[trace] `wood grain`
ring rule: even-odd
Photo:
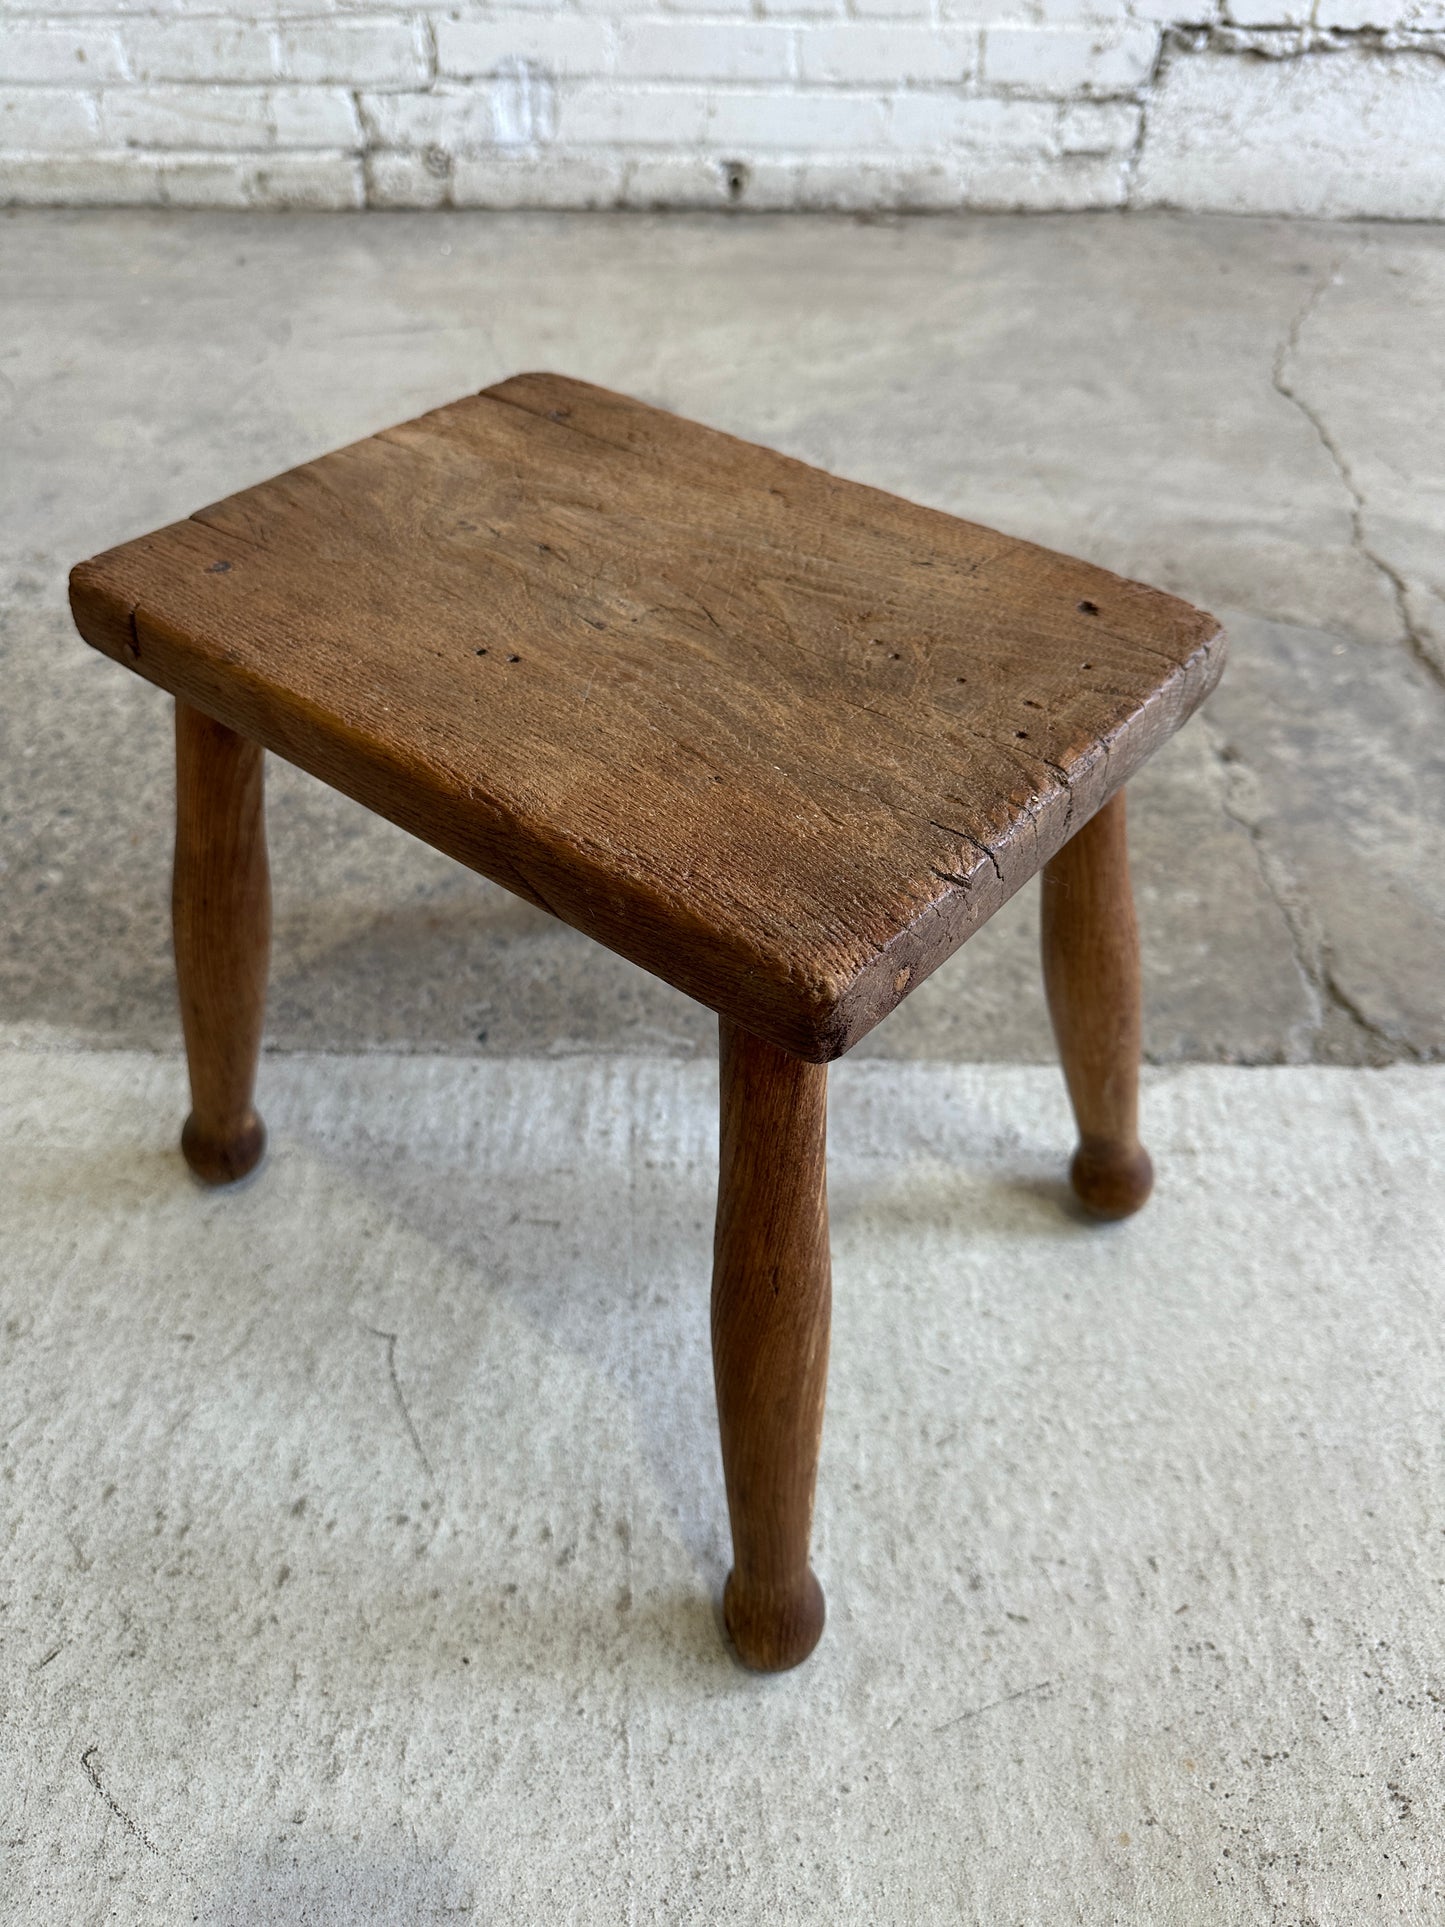
[[[831,1299],[826,1186],[826,1068],[805,1063],[723,1019],[720,1028],[721,1142],[712,1309],[714,1373],[735,1562],[724,1593],[724,1620],[738,1655],[750,1668],[783,1671],[808,1657],[825,1623],[823,1594],[807,1561],[826,1386]]]
[[[1024,883],[1191,712],[1219,675],[1224,647],[1215,622],[1175,599],[1022,542],[880,493],[588,385],[549,375],[522,377],[317,460],[78,567],[71,583],[80,631],[97,647],[778,1045],[818,1062],[845,1051]]]
[[[182,1134],[182,1150],[193,1172],[208,1184],[225,1184],[247,1176],[265,1154],[265,1129],[252,1104],[261,1041],[270,943],[271,911],[263,800],[264,758],[262,749],[179,699],[176,703],[177,782],[173,917],[175,959],[193,1105]]]
[[[1128,1217],[1146,1202],[1153,1184],[1152,1164],[1138,1136],[1138,1086],[1141,1043],[1141,978],[1139,942],[1128,870],[1125,797],[1122,791],[1066,844],[1044,869],[1042,908],[1043,971],[1050,1012],[1079,1133],[1079,1145],[1071,1165],[1071,1182],[1080,1202],[1097,1218]]]

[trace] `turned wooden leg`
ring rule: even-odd
[[[720,1174],[712,1303],[714,1371],[735,1562],[724,1593],[724,1622],[740,1659],[760,1671],[783,1671],[806,1659],[823,1632],[823,1593],[809,1565],[808,1554],[825,1393],[831,1298],[826,1192],[826,1066],[806,1063],[722,1019],[720,1035],[721,1101]]]
[[[258,1164],[265,1147],[265,1130],[251,1102],[261,1041],[270,935],[270,890],[264,826],[262,749],[177,698],[177,825],[173,891],[174,950],[193,1105],[182,1135],[182,1152],[194,1173],[208,1184],[223,1184],[243,1178]]]
[[[1141,1044],[1141,977],[1138,936],[1128,872],[1125,800],[1122,790],[1074,835],[1043,871],[1042,934],[1043,971],[1050,1012],[1081,1141],[1071,1166],[1071,1183],[1080,1201],[1094,1215],[1108,1220],[1126,1217],[1143,1206],[1153,1185],[1152,1165],[1138,1138],[1138,1072]]]

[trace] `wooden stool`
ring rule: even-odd
[[[317,460],[77,567],[71,608],[87,642],[176,696],[178,800],[173,928],[193,1105],[181,1142],[191,1169],[211,1184],[242,1178],[261,1158],[265,1133],[253,1105],[270,936],[261,752],[270,749],[718,1011],[721,1031],[721,1161],[712,1304],[715,1378],[735,1561],[725,1594],[726,1627],[742,1660],[767,1671],[798,1664],[819,1639],[825,1606],[808,1554],[829,1338],[830,1280],[825,1181],[826,1065],[863,1037],[1026,881],[1042,869],[1044,978],[1080,1138],[1071,1178],[1082,1204],[1102,1218],[1127,1216],[1148,1197],[1152,1171],[1136,1130],[1141,978],[1126,858],[1123,784],[1209,693],[1224,664],[1224,641],[1213,619],[1166,595],[570,379],[525,374]]]

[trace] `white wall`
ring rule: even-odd
[[[1140,206],[1445,218],[1445,0],[1222,0],[1177,18],[1183,0],[603,0],[409,8],[358,0],[0,0],[0,202],[327,206],[709,206],[843,208],[1062,208]]]

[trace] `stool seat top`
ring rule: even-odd
[[[1049,859],[1199,704],[1223,669],[1224,643],[1216,621],[1176,598],[569,378],[530,373],[367,438],[81,564],[71,575],[71,606],[83,637],[105,653],[783,1048],[819,1062],[847,1050]]]

